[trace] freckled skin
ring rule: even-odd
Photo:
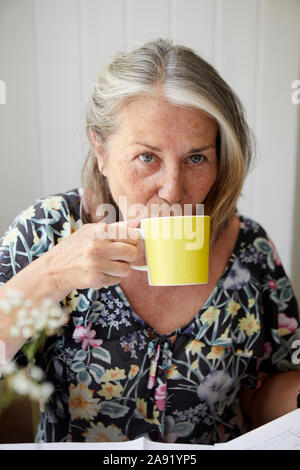
[[[121,113],[121,124],[116,134],[111,138],[108,154],[104,157],[101,145],[96,146],[99,169],[107,178],[113,198],[118,204],[119,196],[127,196],[127,208],[132,204],[142,204],[146,206],[149,214],[150,204],[180,204],[182,208],[187,204],[193,204],[193,208],[204,201],[215,181],[217,174],[217,156],[215,147],[196,153],[191,153],[191,149],[198,149],[206,145],[215,146],[218,129],[216,122],[197,109],[177,107],[167,102],[160,97],[140,97],[126,106]],[[160,149],[155,151],[144,145],[132,145],[135,141]],[[125,219],[135,217],[126,215],[125,210],[121,203],[120,208]]]

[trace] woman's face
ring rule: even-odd
[[[184,215],[184,204],[191,204],[195,214],[196,204],[203,203],[214,183],[217,175],[217,163],[216,142],[218,127],[214,121],[200,111],[189,108],[181,108],[171,104],[158,97],[139,97],[124,108],[121,113],[120,126],[117,133],[110,138],[108,150],[105,159],[100,148],[97,149],[99,170],[107,177],[112,197],[121,210],[124,219],[135,218],[138,214],[128,214],[128,210],[132,204],[142,204],[146,209],[143,216],[150,215],[151,204],[180,205]]]

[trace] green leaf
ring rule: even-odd
[[[292,291],[290,287],[287,287],[283,289],[281,293],[280,298],[281,299],[285,302],[288,302],[293,296],[293,295]]]
[[[285,287],[289,286],[289,282],[287,278],[285,277],[282,278],[276,281],[276,287],[280,289],[284,288]]]
[[[83,294],[80,294],[79,297],[79,301],[77,306],[77,310],[81,312],[83,312],[87,310],[90,304],[86,298]]]
[[[86,369],[86,365],[82,362],[77,362],[73,364],[72,363],[71,370],[73,370],[74,372],[78,372]]]
[[[273,255],[272,251],[268,253],[267,260],[268,265],[273,272],[275,268],[274,260],[273,259]]]
[[[278,333],[278,329],[271,329],[271,332],[273,340],[275,343],[280,344],[280,341]]]
[[[88,386],[91,382],[92,380],[90,374],[85,370],[81,370],[77,375],[77,379],[78,381],[83,383]]]
[[[259,251],[265,254],[270,254],[268,253],[272,252],[272,251],[270,246],[264,238],[259,237],[257,238],[256,238],[253,244],[257,249]]]
[[[89,371],[92,376],[98,384],[101,382],[102,375],[103,375],[105,371],[104,368],[97,364],[91,364],[89,367]]]
[[[271,356],[271,360],[273,364],[275,364],[281,360],[287,357],[287,352],[285,348],[281,347]]]
[[[46,335],[47,334],[43,333],[37,338],[32,340],[32,339],[27,340],[25,344],[23,345],[22,350],[23,352],[26,356],[28,360],[30,360],[34,358],[41,347],[44,343],[46,339]]]
[[[98,318],[100,314],[95,312],[94,312],[90,314],[88,318],[88,321],[92,323],[96,321]]]
[[[119,418],[124,416],[129,412],[130,408],[127,406],[119,404],[120,403],[113,402],[110,400],[106,400],[102,402],[101,401],[100,407],[101,413],[105,414],[111,417],[112,418]]]
[[[81,326],[83,322],[83,317],[73,317],[73,324],[76,328],[76,326]]]
[[[195,425],[189,422],[180,422],[176,424],[173,431],[177,436],[184,437],[188,436],[193,430]]]
[[[87,355],[87,351],[83,350],[78,350],[80,351],[77,351],[74,357],[74,361],[83,361],[85,360]]]
[[[110,352],[101,347],[96,347],[98,348],[93,348],[91,351],[93,357],[95,358],[103,361],[110,364],[111,362],[111,357]]]

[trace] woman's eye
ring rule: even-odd
[[[142,162],[146,163],[150,163],[154,157],[152,154],[147,153],[143,153],[138,156],[138,157]]]
[[[191,162],[196,164],[201,162],[205,157],[204,155],[191,155],[193,156],[189,157],[189,158],[193,161]]]

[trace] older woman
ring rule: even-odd
[[[241,422],[256,426],[296,408],[297,396],[300,386],[300,372],[291,359],[293,341],[299,336],[298,309],[290,284],[271,239],[260,225],[238,213],[236,206],[250,162],[252,151],[250,134],[239,99],[213,68],[191,50],[164,40],[156,40],[129,54],[119,54],[97,78],[88,107],[87,132],[91,147],[83,172],[82,189],[76,189],[39,200],[28,210],[18,216],[2,239],[0,255],[0,296],[5,298],[8,288],[18,289],[37,304],[47,297],[69,308],[70,318],[62,333],[49,339],[36,358],[56,390],[42,412],[36,441],[120,441],[145,436],[154,440],[173,442],[214,443],[231,439],[242,433]],[[194,212],[200,202],[211,219],[209,284],[180,286],[149,286],[145,272],[131,269],[131,265],[145,265],[143,243],[134,229],[140,221],[128,210],[136,204],[142,205],[149,216],[152,204],[184,207],[189,203]],[[9,357],[20,357],[20,349],[26,339],[4,337]],[[116,220],[103,219],[103,203],[116,209]],[[128,230],[124,236],[119,229],[125,224]],[[118,229],[113,237],[111,227]]]

